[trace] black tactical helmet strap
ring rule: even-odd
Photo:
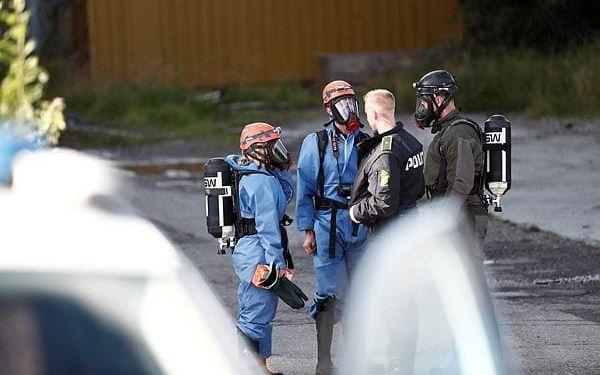
[[[448,104],[452,98],[453,94],[448,92],[444,95],[444,99],[442,103],[438,106],[436,104],[435,99],[434,97],[433,104],[436,110],[436,116],[439,120],[441,114]],[[441,90],[439,94],[443,94]]]
[[[429,108],[425,111],[421,104],[417,103],[415,114],[415,118],[420,125],[424,127],[430,127],[434,121],[439,119],[443,111],[447,106],[454,95],[458,88],[455,79],[451,74],[444,70],[436,70],[426,74],[417,82],[412,84],[416,92],[417,97],[422,99],[428,103]],[[444,95],[444,101],[438,106],[435,100],[437,95]]]
[[[457,91],[458,87],[455,79],[450,73],[444,70],[436,70],[426,74],[417,82],[412,85],[415,88],[417,95],[426,95],[424,94],[436,95],[442,92],[452,95]]]

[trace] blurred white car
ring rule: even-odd
[[[0,187],[0,374],[246,374],[259,372],[253,360],[239,358],[234,325],[197,271],[188,262],[151,223],[137,216],[134,211],[116,196],[115,172],[100,160],[73,151],[56,149],[21,153],[14,162],[12,187]]]
[[[343,374],[357,374],[496,375],[505,373],[496,319],[484,275],[482,259],[474,254],[460,234],[459,218],[441,207],[421,209],[418,216],[410,216],[394,223],[372,241],[354,278],[348,302],[346,338],[347,347]]]

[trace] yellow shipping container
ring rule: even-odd
[[[274,82],[286,80],[312,80],[318,77],[318,56],[324,53],[374,52],[419,49],[446,43],[460,33],[462,28],[459,18],[459,6],[455,0],[181,0],[87,0],[91,78],[98,81],[127,81],[154,80],[197,86],[222,86],[235,83]]]

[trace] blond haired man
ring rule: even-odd
[[[403,128],[403,123],[395,121],[395,98],[391,92],[383,89],[379,89],[368,92],[364,97],[366,114],[368,123],[374,133],[373,137],[366,140],[359,145],[359,169],[352,190],[349,213],[352,222],[365,224],[368,228],[370,234],[376,233],[394,217],[404,215],[416,206],[416,201],[423,196],[425,190],[423,172],[423,148],[421,143]]]

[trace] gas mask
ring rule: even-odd
[[[277,139],[271,141],[267,143],[268,154],[272,164],[280,169],[287,169],[289,165],[290,159],[290,155],[287,149],[281,140],[282,139]]]
[[[251,146],[245,153],[262,164],[263,164],[268,168],[288,169],[290,162],[290,155],[287,149],[281,140],[282,139],[275,139],[265,143],[258,143]]]
[[[435,98],[431,95],[425,95],[417,97],[415,110],[414,115],[417,127],[421,129],[432,127],[434,122],[439,119],[444,109],[450,101],[451,97],[450,95],[446,95],[443,101],[439,107],[435,104]],[[433,130],[432,128],[432,133],[435,133],[435,125]],[[423,101],[427,103],[426,107]]]
[[[345,126],[349,132],[354,132],[363,126],[360,122],[358,114],[359,110],[358,103],[355,97],[349,96],[345,96],[331,103],[331,108],[333,120],[337,123]]]
[[[418,127],[422,129],[431,126],[433,121],[436,120],[436,112],[434,109],[434,102],[430,98],[422,96],[424,97],[417,97],[415,110],[414,115],[415,120]],[[427,107],[423,102],[424,100],[427,104]]]

